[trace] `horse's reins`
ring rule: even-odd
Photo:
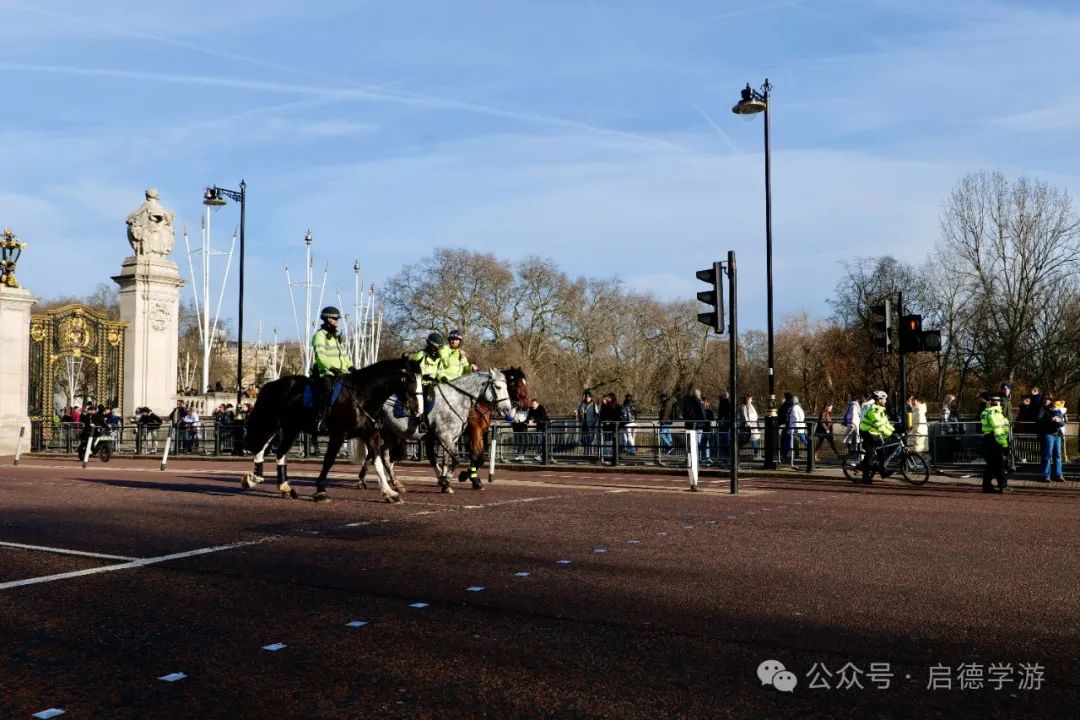
[[[492,375],[488,374],[488,378],[481,390],[479,395],[474,395],[463,389],[458,387],[452,383],[437,383],[436,386],[441,394],[445,401],[445,397],[442,388],[448,386],[473,400],[474,405],[481,402],[488,402],[482,397],[486,390],[496,382]],[[468,420],[467,417],[462,417],[448,400],[446,402],[448,407],[462,423],[467,424]],[[438,439],[440,445],[447,454],[457,451],[448,447],[443,443],[441,439]],[[503,398],[500,398],[496,395],[494,402],[496,405],[501,402]],[[508,391],[505,401],[512,403]]]

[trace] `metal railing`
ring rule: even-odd
[[[496,463],[634,466],[689,467],[689,440],[685,422],[661,424],[653,419],[585,426],[572,419],[555,419],[542,428],[516,429],[506,424],[493,424],[488,438]],[[235,456],[247,454],[242,450],[243,424],[210,421],[195,424],[163,425],[157,428],[120,424],[111,428],[116,456],[161,456],[167,438],[171,438],[171,456]],[[982,435],[980,422],[928,424],[926,433],[909,430],[908,442],[934,466],[959,468],[982,465]],[[781,463],[811,473],[818,467],[837,466],[849,448],[845,441],[856,442],[839,423],[832,423],[825,434],[818,432],[818,420],[809,417],[801,428],[781,429]],[[32,421],[30,448],[32,452],[75,454],[82,438],[80,424]],[[698,467],[705,468],[728,468],[731,458],[728,424],[712,422],[695,425]],[[739,424],[737,435],[737,456],[740,464],[749,468],[763,460],[763,420],[751,426]],[[1016,433],[1013,437],[1013,456],[1018,466],[1027,470],[1042,463],[1041,442],[1036,434]],[[325,440],[301,433],[291,452],[292,457],[320,457]],[[1080,459],[1068,454],[1078,446],[1074,425],[1062,452],[1064,462],[1075,466]],[[423,459],[422,442],[406,442],[405,459]],[[466,461],[470,453],[464,437],[458,443],[459,460]],[[351,458],[349,442],[338,457]]]
[[[115,456],[162,456],[166,442],[170,439],[170,455],[174,457],[195,456],[238,456],[248,454],[241,448],[245,429],[243,423],[225,423],[212,420],[198,423],[163,424],[155,428],[142,425],[121,424],[110,427]],[[75,454],[80,444],[83,425],[76,423],[48,423],[44,421],[32,421],[30,450],[39,453]],[[302,432],[289,453],[293,457],[321,457],[325,440]],[[345,443],[338,458],[349,458],[351,443]]]

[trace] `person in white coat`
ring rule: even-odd
[[[921,400],[913,393],[907,402],[912,414],[912,422],[911,433],[914,443],[914,447],[917,452],[926,453],[929,447],[928,436],[927,404]]]
[[[793,468],[800,444],[809,452],[811,450],[806,428],[805,413],[801,406],[797,396],[792,396],[791,401],[792,405],[788,420],[787,428],[792,445],[792,451],[790,455],[790,462]]]
[[[752,459],[756,460],[760,459],[760,449],[761,433],[759,426],[758,414],[754,405],[752,394],[747,393],[739,407],[739,418],[740,426],[738,434],[740,447],[748,441],[752,451]]]

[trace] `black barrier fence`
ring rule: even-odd
[[[689,465],[686,423],[663,424],[647,420],[586,426],[574,420],[555,419],[545,427],[522,430],[501,424],[493,425],[488,438],[496,462],[511,464],[580,464],[685,468]],[[242,449],[243,424],[209,422],[153,428],[120,424],[109,428],[116,456],[160,456],[169,437],[171,456],[238,456],[246,454]],[[858,442],[858,435],[835,423],[819,432],[817,419],[809,418],[802,424],[781,431],[781,460],[787,466],[810,472],[819,467],[838,467],[843,456]],[[909,431],[908,443],[936,467],[966,467],[982,465],[980,422],[928,424],[925,432]],[[33,421],[31,429],[31,451],[42,453],[75,454],[80,443],[81,425]],[[713,422],[691,428],[697,433],[699,468],[727,468],[732,456],[728,424]],[[736,452],[740,464],[750,468],[763,459],[764,423],[737,426]],[[1039,436],[1020,432],[1013,437],[1013,458],[1019,469],[1029,472],[1038,471],[1043,460]],[[325,439],[302,433],[291,450],[291,457],[321,457]],[[1075,457],[1079,441],[1074,428],[1063,442],[1063,461],[1075,472],[1080,470],[1080,458]],[[406,443],[405,459],[422,460],[421,443]],[[462,462],[469,457],[469,452],[463,438],[457,447]],[[346,443],[338,457],[351,458],[350,443]]]

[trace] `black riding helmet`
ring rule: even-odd
[[[333,306],[327,306],[322,309],[320,313],[320,318],[324,320],[329,318],[336,319],[340,319],[341,315],[339,310]]]
[[[463,337],[460,331],[455,329],[450,332],[447,338],[448,341],[457,340],[462,340]]]
[[[427,345],[428,349],[438,350],[444,343],[443,337],[438,332],[431,332],[427,338]]]

